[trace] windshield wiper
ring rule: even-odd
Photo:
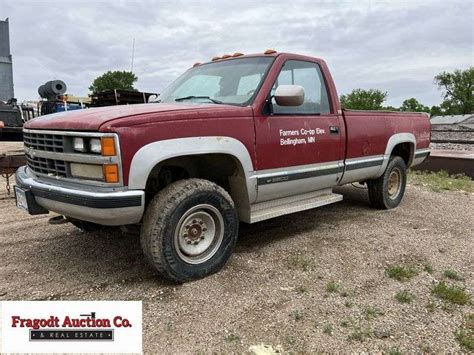
[[[197,96],[192,95],[188,96],[179,98],[176,98],[175,101],[180,101],[192,99],[206,99],[212,102],[212,103],[219,104],[223,104],[223,102],[212,98],[208,96]]]

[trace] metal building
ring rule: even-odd
[[[0,20],[0,100],[6,101],[14,97],[13,82],[12,60],[12,56],[10,53],[9,30],[9,25],[8,18],[4,21]]]

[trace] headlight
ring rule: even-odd
[[[90,151],[94,153],[100,154],[102,150],[101,139],[99,138],[91,138],[90,141]]]
[[[115,139],[112,137],[93,138],[83,137],[73,137],[73,150],[78,152],[87,153],[100,154],[104,156],[113,156],[117,155],[117,152],[115,144]]]
[[[74,137],[73,142],[73,148],[75,151],[84,152],[86,151],[86,148],[84,143],[84,139],[79,137]]]
[[[75,177],[90,179],[97,180],[104,180],[103,167],[102,165],[97,165],[77,163],[70,163],[70,167],[71,175]]]

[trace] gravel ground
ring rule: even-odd
[[[464,287],[473,294],[474,194],[455,192],[434,193],[420,186],[408,186],[402,206],[394,210],[380,211],[369,208],[365,191],[350,186],[339,189],[345,201],[330,206],[286,216],[252,225],[242,225],[239,241],[233,257],[222,271],[205,279],[181,285],[168,284],[155,275],[143,260],[137,235],[126,235],[113,230],[101,233],[83,233],[71,225],[48,225],[48,216],[30,216],[15,208],[13,198],[7,197],[2,180],[0,189],[0,300],[143,300],[144,353],[245,352],[253,345],[266,344],[288,351],[386,351],[390,350],[411,351],[456,352],[461,350],[454,336],[465,316],[473,312],[470,305],[461,306],[446,304],[431,295],[430,290],[446,269],[454,269],[463,277],[462,281],[447,281]],[[385,270],[389,265],[412,265],[419,273],[409,281],[401,282],[387,277]],[[408,290],[416,297],[410,304],[401,304],[393,297],[400,290]],[[432,274],[424,270],[427,264],[433,268]]]

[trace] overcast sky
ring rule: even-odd
[[[137,88],[144,91],[159,92],[181,73],[195,62],[207,61],[213,56],[236,52],[255,53],[272,47],[278,51],[301,53],[325,59],[331,69],[339,94],[350,92],[353,88],[377,88],[390,93],[386,104],[397,106],[406,98],[415,97],[428,106],[441,102],[441,93],[433,83],[433,77],[440,72],[467,68],[473,65],[473,1],[319,1],[275,0],[262,2],[241,0],[191,1],[34,1],[0,0],[0,19],[10,18],[10,38],[13,60],[15,95],[21,100],[38,98],[37,87],[48,80],[61,79],[65,81],[71,94],[85,96],[93,79],[107,70],[130,70],[133,38],[135,38],[135,57],[133,71],[138,77]]]

